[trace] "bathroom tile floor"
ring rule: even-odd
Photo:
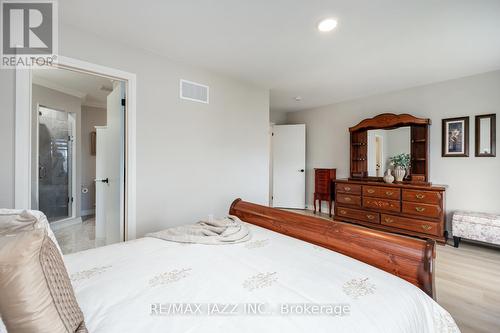
[[[77,224],[64,227],[54,231],[55,236],[62,250],[63,254],[68,254],[93,248],[97,246],[95,238],[95,216],[91,215],[91,216],[82,217],[82,223]]]

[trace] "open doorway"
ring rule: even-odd
[[[383,158],[383,136],[379,135],[375,135],[375,145],[376,163],[375,167],[376,169],[376,177],[382,177],[383,175],[383,171],[385,167],[385,162]]]
[[[42,211],[47,217],[62,249],[65,254],[123,241],[125,237],[124,214],[125,150],[125,82],[107,77],[60,68],[32,70],[32,126],[31,207]]]

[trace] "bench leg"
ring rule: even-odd
[[[461,237],[453,236],[454,243],[454,247],[457,248],[459,247],[459,244],[461,240]]]

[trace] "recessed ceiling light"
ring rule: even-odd
[[[337,26],[337,22],[336,20],[332,18],[328,18],[321,21],[319,23],[317,27],[319,31],[324,32],[328,32],[333,30]]]
[[[295,99],[295,101],[299,102],[303,99],[302,98],[301,96],[297,96],[293,99]]]

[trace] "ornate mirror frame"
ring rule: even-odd
[[[431,120],[427,118],[418,118],[409,114],[400,114],[384,113],[371,118],[365,119],[356,125],[349,128],[350,136],[350,179],[366,179],[376,181],[383,181],[382,177],[376,177],[368,176],[367,145],[368,130],[377,129],[392,129],[400,127],[409,126],[411,130],[410,141],[411,150],[410,154],[411,158],[411,170],[409,178],[406,182],[429,183],[429,127],[431,124]]]

